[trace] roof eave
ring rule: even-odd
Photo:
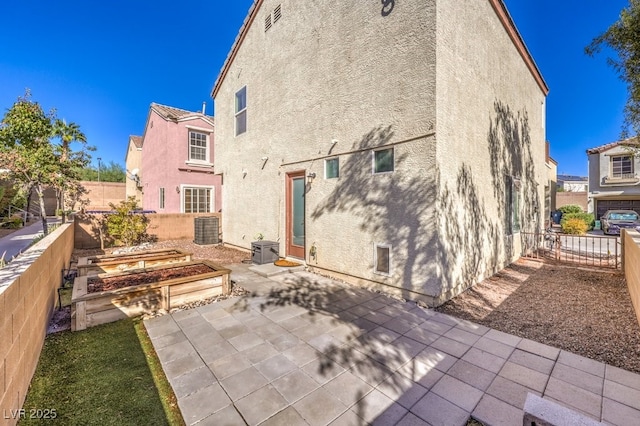
[[[506,31],[528,68],[534,79],[545,96],[549,93],[549,88],[525,43],[505,5],[503,0],[489,0],[490,3]]]
[[[215,82],[211,92],[211,98],[215,99],[215,98],[222,82],[226,76],[233,61],[246,35],[248,30],[256,16],[264,0],[254,0],[254,2],[249,10],[248,14],[243,23],[229,53]]]
[[[513,20],[510,15],[503,0],[488,0],[493,8],[508,34],[527,66],[538,85],[545,96],[548,94],[549,90],[548,86],[516,27]],[[211,91],[211,97],[215,99],[221,84],[229,70],[230,66],[234,59],[242,43],[251,24],[255,18],[264,0],[255,0],[244,21],[236,38]]]

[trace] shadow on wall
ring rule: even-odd
[[[521,229],[526,232],[532,232],[539,229],[541,225],[541,213],[535,171],[535,165],[531,148],[532,144],[527,110],[515,111],[500,101],[494,101],[495,118],[489,124],[488,144],[491,163],[491,173],[493,181],[494,194],[498,202],[499,209],[498,216],[502,218],[507,229],[511,216],[505,182],[505,176],[511,176],[521,181],[520,192],[521,199],[520,206],[520,221]]]
[[[500,229],[495,223],[495,213],[487,212],[485,200],[481,198],[479,189],[473,178],[473,174],[470,166],[462,164],[458,172],[455,185],[452,189],[446,183],[438,196],[438,206],[437,225],[442,242],[442,249],[438,253],[438,261],[445,272],[442,276],[442,293],[448,299],[476,283],[481,275],[495,271],[500,254],[499,235]],[[493,242],[490,254],[485,245],[486,241]]]
[[[424,293],[423,288],[413,288],[413,283],[422,281],[431,273],[428,267],[434,256],[436,245],[435,235],[428,227],[436,193],[435,171],[421,169],[408,174],[406,164],[409,159],[407,152],[398,156],[398,144],[395,149],[394,173],[372,174],[372,150],[389,144],[394,134],[390,126],[373,129],[351,148],[355,151],[361,151],[349,156],[341,167],[346,178],[340,180],[325,201],[318,206],[311,214],[311,219],[315,221],[327,214],[335,212],[347,212],[358,222],[361,230],[371,235],[371,242],[386,243],[392,245],[392,269],[393,277],[388,283],[402,290],[403,297],[410,298],[410,292],[418,291]],[[430,143],[425,140],[411,143]],[[373,258],[370,266],[373,271]]]
[[[527,111],[515,112],[498,100],[494,104],[495,115],[490,122],[487,143],[490,159],[491,181],[478,181],[474,176],[474,166],[464,163],[460,165],[455,182],[442,182],[437,168],[435,182],[440,183],[435,217],[438,238],[437,262],[443,272],[439,277],[442,294],[446,300],[456,295],[510,263],[514,256],[514,240],[513,207],[518,209],[520,229],[526,232],[532,232],[539,229],[541,216],[534,162],[531,147],[531,139]],[[481,196],[483,185],[492,185],[494,201],[489,204],[496,207],[487,208],[487,201]],[[516,206],[511,199],[519,194],[519,201]],[[510,192],[514,180],[516,193]]]
[[[476,166],[462,163],[459,167],[455,182],[441,183],[440,169],[436,166],[429,170],[416,170],[408,153],[395,154],[395,173],[375,175],[371,171],[371,150],[390,144],[394,133],[391,127],[379,127],[366,134],[352,149],[358,152],[348,157],[341,168],[345,175],[326,199],[311,214],[311,220],[317,220],[331,212],[347,212],[358,222],[361,230],[371,235],[371,241],[389,243],[393,248],[393,277],[387,283],[401,289],[403,297],[410,298],[413,292],[449,298],[509,263],[514,256],[514,240],[513,208],[517,208],[521,231],[532,232],[541,228],[541,208],[535,173],[528,116],[526,111],[514,111],[507,105],[499,101],[494,101],[494,117],[490,120],[487,141],[490,159],[490,180],[478,182],[474,172]],[[494,198],[490,204],[483,198],[481,188],[491,184]],[[413,155],[430,155],[434,150],[428,145],[426,149],[417,149]],[[430,144],[429,139],[411,144]],[[511,202],[517,194],[519,203]]]

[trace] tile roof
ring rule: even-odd
[[[184,117],[189,116],[196,114],[202,114],[199,112],[194,112],[168,106],[155,103],[151,103],[151,107],[163,117],[169,120],[177,120]]]
[[[142,148],[143,144],[143,140],[142,136],[137,136],[131,135],[130,137],[130,141],[132,141],[136,147],[137,148],[139,149]]]
[[[636,146],[640,145],[637,136],[631,138],[606,144],[595,148],[587,149],[587,154],[598,154],[606,151],[610,149],[621,145],[628,146]]]

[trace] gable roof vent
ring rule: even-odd
[[[268,14],[265,19],[265,32],[271,28],[272,24],[271,18],[271,14]]]
[[[277,22],[281,17],[281,5],[279,5],[274,9],[273,14],[273,23]]]

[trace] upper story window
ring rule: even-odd
[[[634,170],[633,157],[626,155],[621,156],[611,156],[611,178],[634,178]]]
[[[246,86],[245,86],[237,92],[236,91],[235,98],[235,135],[237,136],[247,131],[247,105]]]
[[[373,152],[373,173],[385,173],[394,171],[394,148],[388,148],[386,149],[377,150]]]
[[[193,131],[189,131],[189,161],[208,161],[207,150],[208,145],[207,142],[208,135],[205,133]]]

